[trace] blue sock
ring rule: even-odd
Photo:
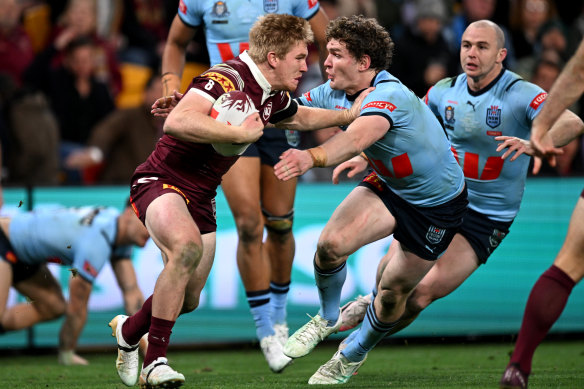
[[[345,349],[341,352],[349,361],[356,362],[362,361],[370,350],[374,348],[377,343],[399,322],[399,320],[391,323],[383,323],[375,316],[374,301],[368,306],[365,318],[356,336],[350,341]]]
[[[269,290],[261,290],[263,291],[246,292],[247,300],[256,325],[256,333],[259,340],[263,339],[265,337],[270,336],[275,334],[273,327],[271,318],[270,295]]]
[[[287,297],[289,290],[290,282],[283,284],[276,283],[274,282],[270,282],[270,301],[272,316],[272,322],[275,324],[282,324],[286,323],[286,307]]]
[[[346,278],[346,261],[336,268],[327,270],[320,269],[314,261],[314,270],[316,285],[317,285],[320,299],[320,316],[327,320],[330,326],[335,324],[339,316],[340,302],[342,288]]]

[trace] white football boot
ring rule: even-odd
[[[284,354],[292,358],[298,358],[306,355],[312,351],[320,342],[330,335],[337,332],[342,324],[342,318],[340,314],[335,324],[331,327],[327,326],[328,322],[318,314],[313,317],[312,316],[310,321],[295,332],[288,340],[284,348]]]
[[[111,320],[108,325],[112,328],[112,336],[116,338],[117,341],[118,353],[116,361],[116,370],[123,383],[127,386],[134,386],[138,379],[139,364],[138,345],[130,345],[123,339],[122,332],[123,323],[129,318],[125,315],[118,315]]]

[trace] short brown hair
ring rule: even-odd
[[[248,53],[253,60],[258,64],[267,61],[267,54],[272,51],[275,52],[278,58],[284,58],[291,48],[299,42],[303,42],[307,44],[313,42],[314,37],[308,21],[302,18],[286,14],[268,14],[258,18],[250,30],[249,35],[249,48]]]
[[[371,58],[371,68],[379,71],[388,69],[391,63],[393,54],[394,44],[388,32],[374,18],[367,18],[362,15],[355,15],[348,17],[339,17],[329,22],[326,31],[326,37],[327,41],[334,39],[344,43],[348,51],[354,58],[359,59],[366,55]]]

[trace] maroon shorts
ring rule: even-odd
[[[183,186],[171,178],[153,174],[144,174],[146,175],[135,174],[132,178],[130,194],[130,200],[135,213],[145,225],[146,210],[151,202],[165,193],[177,193],[183,197],[187,206],[189,212],[196,224],[202,234],[213,232],[217,230],[216,219],[216,208],[214,196],[197,192]]]

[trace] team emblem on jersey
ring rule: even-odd
[[[264,11],[267,13],[273,13],[277,12],[278,8],[278,0],[265,0],[263,1],[264,7]]]
[[[451,125],[454,124],[455,120],[454,115],[454,107],[450,106],[446,106],[445,110],[444,119],[446,123]]]
[[[264,109],[262,114],[264,121],[269,121],[267,120],[271,117],[272,107],[272,102],[269,102],[264,108]]]
[[[433,244],[437,244],[441,241],[445,234],[446,230],[431,225],[428,230],[426,236],[426,240],[431,243]]]
[[[226,17],[230,14],[227,8],[227,6],[226,2],[222,1],[217,1],[213,6],[211,14],[214,16],[219,17]]]
[[[501,231],[497,229],[494,229],[492,234],[489,238],[489,242],[491,246],[493,249],[497,247],[504,238],[506,235],[506,233]]]
[[[486,123],[489,127],[494,128],[500,125],[501,123],[501,110],[502,109],[497,106],[493,105],[487,109],[486,118]]]

